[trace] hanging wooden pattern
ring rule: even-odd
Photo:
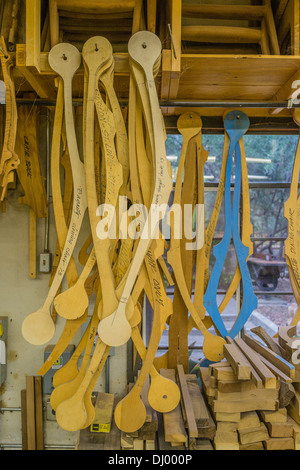
[[[23,322],[22,327],[22,334],[27,341],[32,344],[45,344],[53,337],[55,330],[55,326],[52,318],[50,309],[67,269],[80,231],[85,212],[87,208],[85,182],[83,165],[80,159],[78,149],[75,131],[74,118],[72,108],[72,84],[73,78],[81,63],[81,57],[79,52],[76,47],[68,44],[59,44],[50,51],[49,58],[50,66],[62,77],[64,84],[64,99],[66,131],[73,177],[73,208],[65,244],[57,270],[44,304],[39,310],[27,316]]]
[[[200,318],[192,301],[185,282],[180,254],[178,244],[174,238],[174,232],[175,228],[171,225],[172,229],[171,232],[171,246],[168,255],[168,261],[172,267],[176,281],[183,299],[192,317],[194,322],[203,335],[204,339],[203,350],[205,357],[216,362],[223,358],[223,347],[225,340],[219,336],[216,336],[209,332]],[[179,165],[175,190],[175,201],[178,201],[183,177],[187,144],[190,137],[196,135],[195,126],[198,134],[200,132],[202,125],[201,120],[193,115],[190,115],[184,115],[182,118],[182,128],[180,124],[182,134],[185,133],[184,138],[185,145],[183,145]]]
[[[257,305],[257,299],[253,292],[252,284],[249,272],[245,263],[249,254],[249,249],[241,242],[239,232],[239,210],[241,183],[241,154],[239,142],[249,127],[249,119],[245,114],[238,111],[233,111],[225,117],[225,127],[230,139],[230,144],[227,163],[225,189],[225,230],[223,239],[221,243],[215,247],[214,252],[216,260],[204,298],[204,303],[219,333],[225,338],[228,334],[218,308],[217,301],[217,290],[221,273],[226,257],[227,252],[230,244],[232,235],[239,265],[242,276],[244,291],[244,298],[247,299],[243,304],[242,309],[229,335],[233,338],[239,332]],[[232,161],[235,152],[236,158],[236,171],[235,192],[233,208],[231,208],[231,183]]]
[[[145,75],[147,91],[149,95],[149,99],[153,129],[154,149],[154,156],[155,160],[154,167],[155,183],[151,207],[168,203],[169,197],[172,187],[172,182],[167,169],[167,161],[164,147],[164,139],[161,129],[161,115],[157,95],[154,84],[153,69],[161,54],[161,44],[159,40],[153,33],[145,32],[139,32],[132,36],[128,46],[130,59],[141,67]],[[128,334],[129,330],[126,324],[126,313],[127,305],[131,308],[129,298],[141,266],[152,239],[156,236],[158,228],[158,222],[153,225],[153,217],[150,224],[151,228],[151,233],[141,237],[131,264],[130,268],[118,307],[113,314],[101,321],[99,327],[99,337],[112,346],[124,344],[129,338]]]
[[[163,329],[167,319],[171,313],[171,302],[166,295],[159,269],[156,261],[161,255],[164,245],[163,240],[153,241],[146,254],[145,263],[150,283],[154,313],[150,340],[146,351],[137,328],[132,329],[132,338],[140,354],[142,349],[143,366],[136,382],[130,392],[117,406],[115,412],[116,425],[125,432],[139,429],[144,423],[146,416],[146,411],[140,396],[147,376],[151,374],[151,383],[148,396],[149,402],[154,409],[161,412],[168,412],[176,407],[180,398],[178,386],[160,375],[153,366],[153,362],[160,340]],[[154,182],[149,181],[149,187],[142,192],[142,187],[138,183],[144,173],[147,155],[145,151],[144,142],[141,138],[142,133],[141,118],[142,114],[130,113],[129,120],[130,124],[129,141],[131,143],[130,162],[131,175],[136,175],[136,179],[132,180],[132,199],[137,204],[144,203],[149,211],[151,203],[151,193],[150,189]],[[137,101],[143,110],[145,115],[149,112],[147,96],[145,93],[143,99],[139,100],[132,80],[131,85],[130,103],[133,108]],[[152,126],[146,126],[151,143],[152,155],[154,151],[154,140],[152,132]],[[135,68],[135,79],[138,75],[138,70]],[[161,249],[154,248],[158,243]],[[145,91],[140,88],[140,92]]]
[[[284,206],[284,215],[288,222],[288,237],[285,243],[285,255],[290,277],[291,283],[296,300],[298,304],[298,308],[296,313],[290,324],[292,326],[297,325],[300,319],[300,304],[299,300],[300,294],[300,207],[299,186],[300,164],[300,140],[298,144],[295,157],[291,182],[290,193],[289,197]],[[294,121],[300,126],[300,117],[299,110],[295,109],[294,112]]]
[[[60,75],[54,128],[56,133],[53,143],[54,208],[58,235],[57,252],[59,261],[53,269],[49,293],[43,308],[36,313],[41,321],[33,325],[26,318],[23,324],[23,335],[33,344],[42,344],[54,334],[54,323],[50,313],[50,305],[67,323],[50,357],[38,372],[45,374],[66,348],[81,325],[86,322],[86,329],[69,362],[56,373],[53,380],[54,390],[51,396],[51,406],[55,409],[58,424],[68,432],[87,428],[93,421],[95,413],[91,397],[112,346],[123,346],[131,337],[137,354],[143,359],[140,374],[131,390],[118,404],[115,411],[115,421],[120,430],[132,433],[145,424],[146,411],[140,394],[148,377],[150,381],[148,400],[154,410],[166,413],[176,408],[180,400],[179,387],[160,373],[160,368],[169,362],[168,354],[157,358],[157,351],[165,328],[169,326],[169,352],[175,344],[174,367],[179,361],[188,365],[188,333],[196,327],[204,337],[203,352],[207,359],[216,363],[223,358],[223,348],[228,334],[220,315],[236,291],[239,283],[243,282],[245,302],[229,335],[235,337],[256,305],[246,261],[252,252],[248,177],[243,137],[247,129],[247,117],[239,111],[229,112],[225,119],[225,137],[220,182],[212,216],[204,233],[204,247],[195,246],[186,257],[185,240],[175,238],[176,228],[172,218],[170,246],[163,238],[158,225],[165,213],[163,207],[146,237],[147,223],[151,222],[153,205],[168,205],[173,185],[171,167],[167,160],[165,146],[166,134],[157,94],[155,79],[161,65],[161,42],[153,33],[140,32],[133,35],[128,45],[130,72],[129,117],[127,130],[114,88],[114,58],[111,44],[103,37],[93,37],[83,46],[84,83],[83,130],[84,164],[79,159],[72,109],[72,81],[80,63],[80,54],[67,44],[58,44],[49,54],[50,66]],[[187,203],[204,205],[204,166],[209,153],[202,147],[202,122],[198,113],[190,112],[179,117],[178,128],[184,137],[173,203],[182,206]],[[99,238],[99,229],[104,221],[105,208],[120,213],[119,196],[128,196],[129,205],[144,205],[148,216],[140,221],[140,239]],[[217,286],[231,237],[236,250],[238,265],[227,293],[219,307],[216,303]],[[80,200],[80,216],[88,209],[91,233],[81,248],[78,257],[83,269],[78,273],[72,256],[82,219],[74,226],[75,210]],[[215,248],[216,262],[211,278],[208,273],[213,238],[225,191],[226,226],[223,242]],[[149,344],[145,346],[141,333],[143,296],[148,299],[153,311],[153,318]],[[59,185],[62,161],[59,157],[62,140],[69,157],[70,174],[64,202]],[[230,200],[231,172],[235,154],[236,174],[233,209]],[[173,303],[167,294],[164,276],[174,286],[176,297]],[[241,238],[238,218],[241,195],[244,213]],[[93,290],[97,296],[92,317],[87,314]],[[123,225],[127,228],[134,218],[126,214]],[[191,285],[195,266],[195,293],[193,301]],[[68,288],[61,293],[61,280],[67,278]],[[79,175],[82,189],[82,198],[77,199]],[[112,219],[108,217],[107,230],[113,229]],[[165,253],[172,270],[171,274],[163,257]],[[63,130],[63,113],[65,109],[65,130]],[[207,331],[213,326],[216,334]],[[74,243],[69,246],[70,233]],[[296,287],[297,275],[292,279]],[[67,263],[62,267],[66,255]]]
[[[19,157],[15,151],[15,146],[17,130],[17,109],[15,88],[12,73],[12,69],[14,65],[11,56],[8,54],[4,38],[1,37],[0,59],[5,87],[6,107],[6,114],[4,138],[3,146],[0,161],[0,186],[1,190],[0,197],[0,201],[3,202],[7,195],[7,188],[9,183],[14,181],[14,173],[20,163]]]
[[[251,239],[251,236],[253,232],[253,227],[251,223],[250,212],[250,203],[249,186],[247,166],[246,157],[243,139],[241,139],[239,143],[241,149],[242,165],[242,186],[243,190],[242,197],[242,241],[244,245],[248,247],[249,253],[247,259],[253,254],[253,243]],[[222,313],[228,304],[230,300],[236,291],[239,284],[241,280],[241,274],[240,269],[238,264],[232,280],[230,285],[219,307],[220,312]]]
[[[58,239],[56,253],[57,262],[54,261],[49,286],[52,284],[66,240],[70,218],[70,213],[72,212],[73,182],[72,173],[67,146],[63,123],[64,98],[63,91],[63,82],[61,78],[58,78],[58,84],[57,99],[53,127],[53,134],[51,154],[51,175],[53,206]],[[60,357],[70,343],[72,339],[81,326],[88,320],[88,312],[87,309],[83,316],[75,320],[67,320],[60,337],[43,365],[38,372],[39,376],[47,373],[53,365]],[[76,265],[72,256],[66,271],[66,276],[68,287],[72,287],[78,281],[78,275]],[[62,166],[64,169],[64,178],[65,182],[64,189],[64,198],[62,197],[60,181]],[[61,157],[61,135],[63,142],[63,153]],[[53,307],[52,317],[55,309]]]

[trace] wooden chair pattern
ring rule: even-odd
[[[182,1],[182,12],[181,37],[183,42],[192,43],[196,47],[198,43],[209,44],[218,44],[217,50],[227,45],[226,51],[235,50],[237,45],[244,47],[254,46],[254,53],[261,53],[265,55],[279,55],[280,51],[272,8],[271,4],[271,0],[263,0],[262,5],[232,5],[228,4],[220,5],[202,3],[198,4]]]
[[[122,50],[123,45],[124,53],[128,42],[132,34],[137,31],[145,28],[144,10],[142,0],[126,0],[112,1],[108,2],[103,0],[98,1],[92,0],[85,1],[71,0],[49,0],[49,12],[45,22],[45,33],[45,43],[46,47],[52,47],[60,42],[71,42],[76,45],[82,45],[88,38],[97,34],[104,36],[114,45],[114,50]]]

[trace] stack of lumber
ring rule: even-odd
[[[294,450],[296,447],[298,438],[297,437],[297,425],[292,418],[288,417],[287,410],[286,408],[282,408],[275,412],[260,412],[261,419],[264,422],[268,429],[269,437],[264,443],[266,450]]]
[[[182,365],[178,365],[176,369],[164,369],[160,370],[161,374],[178,383],[181,393],[181,402],[174,410],[168,413],[164,413],[159,417],[158,446],[159,450],[182,450],[187,448],[191,450],[213,450],[211,442],[213,439],[216,431],[216,427],[209,409],[205,401],[196,374],[186,374]]]
[[[295,369],[295,375],[293,379],[293,390],[294,394],[287,407],[288,415],[300,426],[300,369],[299,338],[297,334],[297,327],[293,325],[289,326],[279,327],[278,334],[278,344],[285,359],[291,362]]]
[[[294,390],[293,383],[296,374],[295,367],[279,354],[248,335],[244,335],[244,339],[238,338],[233,341],[227,338],[228,343],[224,347],[224,355],[225,359],[221,362],[212,364],[208,367],[200,367],[200,376],[204,393],[213,414],[217,427],[213,442],[215,450],[274,450],[295,449],[298,444],[298,425],[295,419],[288,415],[287,411],[298,397],[298,393]],[[274,347],[279,344],[265,335],[264,340]]]

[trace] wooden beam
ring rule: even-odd
[[[240,338],[236,338],[234,341],[245,355],[256,371],[262,379],[265,387],[268,388],[277,388],[277,381],[276,377],[265,365],[259,358],[257,354]]]
[[[34,379],[35,406],[35,420],[36,442],[36,450],[44,450],[44,431],[43,408],[43,399],[42,380],[42,376],[35,376]]]
[[[36,93],[39,98],[46,99],[56,99],[56,95],[54,87],[53,88],[49,85],[49,81],[44,80],[42,76],[38,70],[33,66],[27,66],[27,52],[28,50],[26,44],[18,44],[16,52],[16,67],[21,73]],[[48,57],[48,54],[45,55]]]
[[[22,450],[28,450],[27,430],[27,419],[26,392],[26,388],[25,390],[21,390],[21,420],[22,440]]]
[[[239,381],[240,380],[251,380],[251,370],[252,366],[247,359],[240,350],[235,344],[231,343],[232,344],[224,344],[224,356],[228,361],[232,367]]]
[[[264,17],[266,12],[265,6],[239,5],[216,5],[187,3],[183,3],[182,8],[182,17],[187,17],[211,19],[245,19],[249,20],[260,19]]]
[[[156,22],[157,4],[157,0],[148,0],[147,3],[147,30],[152,32],[155,33],[156,33]]]
[[[56,0],[49,0],[49,16],[50,34],[50,38],[51,48],[55,46],[55,45],[59,43],[59,16],[57,2]]]
[[[210,42],[215,43],[260,43],[262,34],[260,29],[239,27],[223,26],[189,25],[187,26],[182,26],[182,31],[181,33],[183,42],[184,41]]]
[[[40,71],[41,34],[41,0],[26,0],[26,67],[34,67],[38,71]]]
[[[70,11],[74,12],[78,11],[81,12],[87,10],[97,12],[106,12],[106,13],[115,11],[120,12],[124,12],[133,11],[135,4],[135,0],[110,0],[109,2],[106,0],[57,0],[58,9],[59,7],[66,11]]]
[[[283,358],[266,347],[265,347],[254,340],[249,336],[245,334],[244,336],[244,340],[248,346],[249,346],[255,351],[266,359],[285,374],[292,379],[295,377],[295,367],[287,361],[283,359]]]
[[[171,20],[170,29],[171,27],[170,33],[172,37],[171,45],[172,55],[172,65],[170,85],[169,94],[169,99],[175,99],[177,96],[179,85],[181,70],[181,32],[182,28],[181,23],[181,10],[182,4],[181,0],[171,0],[170,16]]]
[[[35,213],[33,209],[31,207],[29,210],[29,275],[30,279],[36,279],[37,273],[37,218]]]
[[[181,391],[181,395],[184,409],[187,426],[190,438],[198,438],[198,430],[195,418],[192,401],[190,396],[186,378],[183,366],[180,363],[177,367],[177,372]]]
[[[27,445],[29,451],[36,450],[36,431],[35,410],[35,402],[34,381],[34,377],[30,376],[26,376],[26,409],[27,431]]]

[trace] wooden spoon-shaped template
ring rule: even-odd
[[[77,48],[69,44],[58,44],[49,52],[49,62],[52,69],[60,75],[64,82],[65,115],[66,125],[66,132],[72,169],[74,193],[73,194],[73,206],[71,218],[66,241],[61,257],[60,262],[51,286],[46,300],[42,308],[25,318],[22,325],[22,333],[24,337],[29,343],[39,345],[47,343],[53,337],[55,330],[55,326],[51,317],[51,306],[65,274],[68,265],[74,250],[87,206],[86,193],[84,174],[84,168],[79,156],[75,130],[74,120],[72,106],[72,84],[73,78],[81,63],[81,57]]]
[[[171,246],[168,252],[168,263],[172,266],[174,275],[179,289],[185,303],[198,329],[200,330],[204,337],[203,351],[207,359],[216,362],[223,358],[223,345],[226,343],[224,339],[209,332],[202,321],[194,306],[185,282],[180,250],[180,240],[174,239],[174,228],[171,221]],[[195,114],[188,113],[181,116],[178,121],[178,128],[183,136],[183,143],[177,176],[177,181],[175,191],[174,202],[178,203],[180,199],[181,190],[184,171],[186,153],[190,139],[194,137],[201,131],[202,125],[201,118]]]
[[[153,67],[160,57],[161,51],[161,43],[158,37],[151,33],[147,32],[138,32],[130,40],[128,46],[129,55],[144,71],[145,79],[149,96],[153,125],[155,148],[155,186],[152,201],[151,209],[159,212],[163,204],[167,205],[172,187],[172,180],[168,172],[163,129],[162,127],[161,114],[153,74]],[[131,264],[120,302],[114,313],[100,322],[98,332],[101,339],[107,344],[114,346],[118,346],[126,343],[129,339],[131,335],[131,328],[121,329],[120,325],[126,324],[126,308],[135,282],[151,241],[156,235],[158,231],[158,218],[156,217],[157,223],[152,223],[157,213],[145,227],[140,238],[138,246]],[[160,212],[159,218],[164,215]],[[149,225],[151,229],[149,235]]]
[[[86,73],[86,85],[84,109],[84,129],[85,133],[84,146],[84,158],[86,181],[88,204],[92,235],[96,256],[102,291],[105,293],[99,314],[99,318],[109,316],[117,308],[118,302],[115,291],[115,284],[109,256],[111,243],[109,237],[101,239],[98,237],[97,226],[102,217],[98,209],[98,202],[95,176],[94,157],[94,136],[95,114],[95,103],[97,100],[97,113],[101,112],[99,123],[105,131],[109,133],[105,139],[104,150],[108,159],[108,153],[116,152],[111,143],[114,137],[114,127],[108,128],[107,122],[112,124],[111,114],[107,108],[99,107],[101,104],[98,92],[98,82],[99,76],[107,68],[111,67],[112,49],[111,45],[104,37],[94,37],[87,41],[84,46],[82,51]],[[110,180],[111,185],[108,191],[106,187],[106,203],[111,197],[115,200],[120,187],[120,182],[113,186],[113,177]],[[120,328],[131,329],[126,319],[124,325],[120,325]],[[117,169],[118,176],[121,169],[119,166]]]

